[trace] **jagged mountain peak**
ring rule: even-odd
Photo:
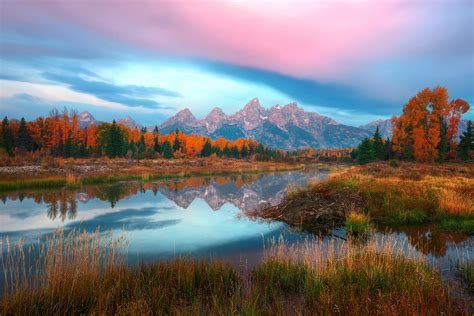
[[[241,111],[245,112],[251,110],[263,110],[263,108],[260,103],[259,99],[255,97],[256,98],[251,99],[243,108]]]
[[[93,124],[97,124],[98,122],[91,113],[87,111],[82,111],[84,112],[79,113],[78,118],[78,123],[80,127],[85,128]]]
[[[124,125],[131,129],[138,128],[139,130],[142,126],[142,125],[138,123],[129,115],[127,115],[127,116],[117,121],[119,122],[116,122]]]
[[[193,113],[187,108],[183,108],[185,109],[180,110],[174,117],[178,119],[188,119],[194,121],[196,121],[196,119]]]

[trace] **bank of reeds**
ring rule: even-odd
[[[337,224],[343,223],[347,216],[353,208],[359,213],[368,215],[376,223],[391,227],[408,225],[435,224],[441,229],[474,234],[474,165],[462,165],[458,164],[448,165],[426,165],[402,163],[396,168],[384,163],[378,163],[365,166],[354,167],[331,175],[325,181],[310,186],[288,196],[281,204],[274,206],[257,210],[254,215],[269,219],[279,219],[293,225],[301,223],[306,227],[316,226],[320,223],[327,222],[327,217]]]
[[[5,274],[7,291],[0,304],[0,314],[16,315],[35,314],[117,314],[121,315],[206,314],[290,315],[295,314],[352,314],[395,315],[402,314],[449,315],[466,313],[451,298],[438,273],[427,265],[424,258],[414,253],[402,252],[406,247],[392,239],[370,238],[363,242],[358,240],[352,241],[312,239],[298,244],[288,245],[282,240],[275,242],[268,247],[262,263],[251,271],[237,271],[229,264],[213,260],[199,260],[182,258],[134,267],[127,267],[124,262],[126,242],[122,239],[114,239],[109,236],[104,237],[97,232],[93,235],[86,235],[76,232],[66,236],[58,232],[41,245],[38,253],[26,249],[24,244],[15,245],[6,244],[6,254],[1,258]],[[34,263],[32,269],[27,261],[32,254],[40,263]]]

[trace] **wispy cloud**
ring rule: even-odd
[[[180,93],[157,87],[151,87],[131,85],[118,85],[108,82],[97,80],[100,77],[89,71],[81,74],[85,74],[89,77],[87,79],[80,75],[46,72],[42,74],[44,78],[64,84],[65,84],[71,89],[78,92],[90,94],[107,101],[114,102],[128,106],[135,107],[155,108],[160,106],[160,103],[150,98],[156,96],[177,97],[181,97]]]

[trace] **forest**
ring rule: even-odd
[[[245,158],[253,156],[258,160],[268,160],[282,155],[281,151],[273,150],[253,140],[242,138],[232,141],[223,138],[213,139],[198,135],[187,135],[178,130],[165,135],[160,134],[157,126],[151,132],[144,128],[140,129],[136,128],[131,129],[124,125],[116,122],[108,123],[93,124],[86,128],[81,128],[78,123],[78,116],[76,111],[69,111],[65,108],[60,114],[56,109],[52,111],[47,118],[40,117],[28,123],[24,118],[10,121],[5,117],[2,122],[0,132],[0,146],[3,155],[16,156],[32,155],[41,156],[53,156],[67,158],[107,157],[111,158],[124,157],[137,160],[161,157],[166,158],[207,157]]]

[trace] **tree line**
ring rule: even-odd
[[[259,160],[267,160],[282,157],[284,152],[271,149],[251,139],[241,138],[234,141],[230,141],[224,138],[213,139],[198,135],[187,135],[178,130],[167,134],[161,134],[156,126],[150,131],[145,128],[130,128],[115,121],[108,123],[93,124],[84,129],[79,126],[77,112],[65,110],[61,113],[54,109],[47,118],[40,117],[28,123],[25,119],[9,121],[7,117],[2,120],[0,131],[0,148],[10,156],[20,155],[30,152],[38,152],[42,154],[66,158],[107,157],[111,158],[124,157],[131,159],[150,159],[158,157],[169,158],[201,157],[252,158]]]

